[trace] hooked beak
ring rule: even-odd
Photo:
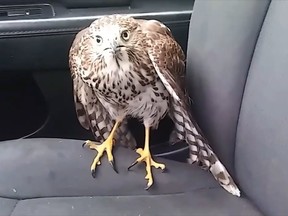
[[[120,48],[125,46],[121,45],[119,45],[111,44],[111,46],[104,49],[104,51],[109,50],[109,52],[113,53],[114,54],[118,51],[119,51]]]

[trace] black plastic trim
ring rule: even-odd
[[[18,20],[25,19],[44,19],[51,18],[55,16],[55,12],[53,7],[49,4],[35,4],[15,5],[0,5],[0,12],[1,16],[0,17],[0,21]]]
[[[100,17],[106,15],[119,13],[122,14],[129,14],[135,17],[149,19],[156,19],[162,22],[168,26],[177,40],[186,52],[187,38],[189,25],[193,7],[193,0],[180,0],[177,2],[170,0],[164,2],[167,4],[163,4],[163,0],[148,0],[144,2],[141,0],[132,0],[130,7],[113,7],[68,9],[57,3],[50,1],[49,3],[53,8],[55,15],[51,18],[4,20],[0,20],[0,73],[6,73],[14,71],[18,73],[21,72],[45,71],[66,70],[68,69],[68,52],[74,37],[77,32],[91,24],[91,22]]]
[[[27,20],[0,21],[0,38],[13,37],[29,36],[42,35],[44,32],[44,35],[56,33],[70,33],[76,32],[87,26],[94,20],[104,15],[87,16],[64,18],[39,19]],[[192,11],[188,10],[189,11],[173,11],[153,13],[139,13],[131,14],[131,16],[150,19],[156,19],[160,20],[166,24],[172,24],[176,22],[175,20],[171,20],[171,16],[175,18],[176,15],[178,22],[176,23],[185,23],[189,22]]]
[[[76,32],[89,25],[94,20],[104,15],[117,14],[128,14],[134,17],[137,17],[149,19],[157,19],[167,24],[170,23],[181,23],[183,22],[188,23],[192,14],[193,4],[194,0],[180,0],[179,2],[171,1],[165,1],[165,5],[162,0],[148,0],[144,2],[141,0],[133,0],[130,6],[120,7],[105,7],[69,9],[58,3],[52,2],[45,5],[49,5],[52,8],[54,16],[49,18],[41,18],[31,19],[24,17],[14,20],[4,20],[0,18],[0,39],[10,37],[33,36],[52,34]]]

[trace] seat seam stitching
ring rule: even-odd
[[[193,192],[201,191],[206,189],[211,190],[218,189],[221,187],[215,186],[207,186],[209,187],[204,187],[192,189],[188,191],[182,192],[171,193],[163,194],[150,194],[152,195],[146,194],[142,194],[120,195],[94,195],[88,196],[90,195],[86,195],[80,196],[82,195],[60,196],[52,196],[40,197],[36,197],[22,198],[21,200],[17,200],[16,205],[15,203],[14,208],[12,211],[10,215],[11,216],[13,212],[19,201],[24,201],[28,200],[52,198],[82,198],[101,197],[106,197],[104,198],[111,197],[127,197],[131,196],[136,197],[140,197],[159,196],[164,196],[177,195],[181,195]]]
[[[20,200],[17,200],[13,207],[12,211],[10,212],[9,216],[12,216]]]

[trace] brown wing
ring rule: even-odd
[[[150,26],[148,22],[141,21],[141,28],[145,36],[146,41],[145,44],[147,48],[146,52],[147,52],[158,76],[170,94],[171,103],[170,104],[170,115],[176,126],[176,133],[179,139],[185,140],[189,145],[190,152],[188,162],[191,163],[198,163],[205,169],[209,169],[210,171],[221,186],[229,192],[240,197],[240,191],[230,175],[211,148],[208,143],[192,115],[189,98],[184,87],[182,87],[183,83],[183,78],[185,67],[185,56],[179,44],[174,39],[164,25],[156,21],[151,22]]]
[[[152,47],[152,49],[157,52],[157,50],[161,52],[161,55],[157,56],[152,56],[155,58],[159,58],[163,64],[171,74],[170,74],[177,82],[177,83],[181,82],[181,84],[185,84],[185,54],[180,46],[175,40],[169,28],[162,23],[156,20],[137,20],[141,27],[142,31],[146,33],[148,38],[150,38],[150,42],[148,39],[148,46],[150,51]],[[156,46],[154,46],[154,40],[156,40]],[[183,85],[179,87],[184,90]],[[168,60],[169,58],[169,62],[165,62]]]
[[[185,55],[181,47],[175,40],[169,28],[160,22],[155,20],[151,20],[147,21],[143,20],[140,20],[141,29],[142,29],[150,40],[147,40],[148,44],[148,49],[147,51],[154,66],[158,75],[169,92],[172,95],[171,100],[171,104],[169,115],[175,124],[175,128],[171,134],[170,139],[171,142],[174,143],[180,140],[185,140],[185,127],[183,114],[176,110],[174,105],[177,104],[181,105],[185,110],[191,110],[190,105],[190,100],[189,96],[185,87]],[[195,125],[200,133],[201,131],[197,124]],[[191,116],[190,118],[193,119],[189,111],[187,115]]]
[[[87,29],[84,29],[77,34],[75,39],[71,47],[69,55],[69,63],[73,84],[73,88],[74,100],[76,111],[77,116],[80,123],[85,129],[91,130],[94,136],[96,141],[101,142],[105,141],[109,134],[115,122],[112,119],[107,111],[95,94],[92,88],[83,82],[80,76],[80,71],[84,69],[81,59],[81,51],[84,47],[81,47],[83,41],[87,35]],[[136,147],[136,142],[132,134],[129,130],[126,121],[123,121],[119,127],[116,131],[115,138],[118,143],[126,147],[129,147],[133,149]]]
[[[83,29],[83,30],[79,32],[76,36],[70,49],[69,56],[69,65],[72,79],[73,83],[73,94],[76,112],[79,121],[82,126],[83,127],[87,130],[91,129],[90,128],[90,124],[89,119],[87,116],[86,110],[80,99],[82,95],[81,96],[81,91],[78,90],[82,89],[84,93],[85,91],[84,86],[80,79],[78,75],[80,69],[76,59],[79,58],[79,47],[82,41],[83,37],[87,31],[87,29]]]

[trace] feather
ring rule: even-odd
[[[93,91],[93,89],[85,83],[83,81],[79,76],[80,72],[79,70],[82,68],[81,63],[78,59],[78,54],[81,50],[81,42],[87,31],[87,29],[84,29],[77,34],[73,43],[70,50],[69,57],[69,65],[71,73],[73,84],[73,91],[76,114],[81,125],[81,126],[87,130],[91,130],[94,136],[96,141],[100,142],[104,142],[107,138],[115,122],[112,119],[106,109],[102,104]],[[123,121],[119,127],[116,131],[114,139],[121,145],[132,149],[136,149],[136,141],[134,137],[128,127],[127,121]]]
[[[147,40],[147,52],[156,72],[164,85],[171,96],[170,101],[170,109],[169,114],[175,124],[175,131],[176,135],[179,140],[184,140],[189,144],[190,154],[188,161],[189,164],[196,163],[201,165],[203,169],[209,169],[212,174],[222,187],[233,195],[240,196],[240,191],[230,175],[224,166],[220,161],[209,145],[207,140],[200,129],[192,115],[189,98],[186,90],[181,86],[185,69],[185,63],[184,54],[181,48],[175,40],[168,34],[163,33],[163,29],[160,34],[156,31],[152,32],[146,26],[146,33],[149,38],[153,38],[153,40]],[[165,28],[161,24],[159,28]]]
[[[103,81],[103,77],[99,77],[98,71],[93,66],[94,63],[100,71],[107,66],[106,62],[102,68],[95,53],[97,46],[95,46],[95,31],[105,28],[106,25],[111,25],[105,33],[110,35],[110,30],[115,27],[119,27],[127,29],[131,33],[131,37],[126,48],[132,47],[141,57],[139,61],[133,61],[134,65],[143,69],[138,71],[138,83],[142,82],[139,92],[147,96],[146,88],[150,89],[152,84],[159,84],[159,79],[162,82],[161,87],[162,92],[154,94],[163,95],[169,93],[169,115],[175,123],[175,130],[173,134],[174,138],[188,142],[190,152],[189,163],[196,163],[202,166],[203,169],[209,170],[224,189],[237,196],[240,196],[240,191],[230,175],[211,148],[208,142],[191,113],[190,99],[184,86],[185,60],[185,56],[179,44],[175,41],[169,28],[160,22],[155,20],[137,20],[119,15],[113,15],[111,16],[105,16],[95,21],[87,28],[78,33],[71,47],[69,57],[69,61],[71,73],[73,80],[75,106],[80,124],[85,128],[90,128],[97,139],[103,140],[106,139],[114,123],[110,115],[112,112],[105,107],[97,97],[94,91],[99,91],[98,86],[92,77],[94,75]],[[121,143],[127,144],[136,143],[124,120],[118,129],[116,138],[121,139]],[[149,120],[154,121],[158,124],[159,119],[152,116]],[[165,96],[165,109],[165,113],[167,110],[167,96]],[[137,81],[132,74],[130,82]],[[106,88],[101,84],[102,90],[105,92]],[[137,94],[135,85],[130,84],[134,89]],[[149,114],[155,114],[152,110]],[[107,81],[105,84],[112,83]],[[136,115],[140,116],[139,111]],[[104,93],[102,97],[106,97]],[[97,58],[98,63],[95,63]],[[133,88],[130,89],[132,93]]]
[[[158,66],[155,62],[156,62],[155,59],[152,54],[148,52],[149,57],[159,77],[162,81],[164,85],[172,97],[177,101],[181,100],[180,99],[177,94],[175,90],[172,85],[171,86],[169,82],[166,81],[170,78],[169,77],[165,77],[165,75],[169,75],[169,73],[167,73],[167,71],[163,73],[161,71],[163,70],[160,70]]]

